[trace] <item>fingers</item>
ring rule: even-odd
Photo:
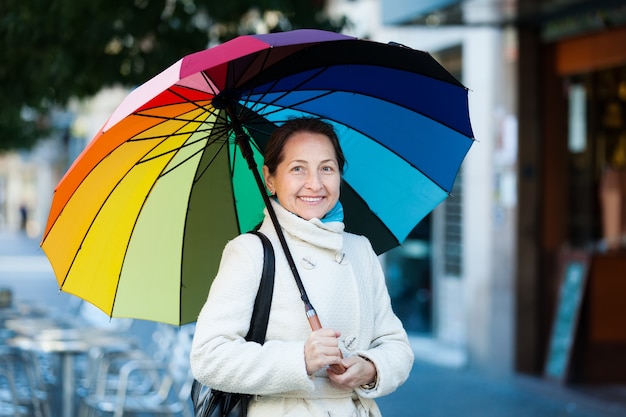
[[[304,351],[307,373],[310,375],[319,370],[327,366],[341,363],[342,358],[340,350],[338,346],[338,338],[340,333],[328,328],[324,328],[319,330],[312,332],[305,343]]]
[[[328,373],[328,377],[336,386],[351,390],[357,387],[370,383],[376,379],[376,369],[372,362],[370,362],[359,356],[355,355],[342,360],[341,364],[347,369],[343,374],[337,374],[329,370]]]

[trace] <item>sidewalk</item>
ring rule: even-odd
[[[553,417],[561,416],[582,417],[599,417],[626,416],[626,404],[621,405],[599,400],[571,389],[551,385],[545,381],[522,377],[507,379],[494,379],[469,371],[443,367],[418,360],[414,366],[409,380],[392,395],[382,398],[378,402],[384,417],[418,416],[431,417]]]
[[[384,417],[470,417],[474,416],[487,417],[603,417],[626,416],[626,387],[601,386],[597,387],[560,385],[543,379],[520,375],[516,375],[506,378],[494,378],[469,369],[465,366],[466,358],[463,352],[453,349],[446,349],[426,338],[411,337],[412,346],[417,358],[410,376],[406,383],[395,392],[378,400]],[[30,239],[21,234],[0,232],[0,287],[8,286],[13,288],[16,300],[28,297],[33,301],[49,307],[63,305],[73,296],[58,292],[58,286],[37,239]]]
[[[563,385],[540,378],[521,375],[516,375],[506,378],[491,377],[466,368],[463,355],[450,349],[442,349],[427,339],[410,338],[417,357],[408,381],[391,395],[377,400],[384,417],[418,416],[431,417],[473,417],[555,417],[560,416],[583,417],[609,417],[626,416],[626,387],[600,386],[596,387]]]

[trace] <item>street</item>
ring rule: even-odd
[[[445,353],[431,347],[418,337],[410,337],[415,345],[416,361],[408,381],[394,393],[377,401],[385,417],[423,416],[434,417],[444,416],[519,417],[546,417],[561,416],[584,417],[626,416],[626,398],[621,403],[602,401],[586,393],[537,378],[514,376],[506,378],[493,378],[454,364],[450,360],[446,366]],[[67,311],[77,305],[77,298],[60,291],[47,260],[38,245],[38,241],[17,233],[0,233],[0,288],[11,288],[13,300],[43,306],[51,312]],[[146,344],[153,343],[149,336],[152,323],[146,323],[143,337]],[[439,356],[443,361],[432,361]],[[426,349],[430,349],[429,354],[425,354]]]

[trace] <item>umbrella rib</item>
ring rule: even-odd
[[[132,165],[125,174],[120,177],[115,186],[114,186],[100,205],[97,211],[94,215],[82,238],[77,250],[76,250],[65,275],[60,285],[60,289],[62,289],[64,285],[66,280],[70,274],[82,247],[86,239],[98,216],[113,193],[113,192],[135,165]],[[111,307],[111,312],[113,311],[115,300]],[[153,149],[160,145],[161,141],[160,143],[155,145],[152,149]],[[118,286],[119,284],[119,275],[118,277]],[[149,194],[147,192],[146,199]],[[115,291],[117,294],[117,286]],[[129,248],[127,246],[126,250]],[[121,275],[121,269],[120,272]]]
[[[471,139],[474,139],[473,136],[469,136],[466,132],[441,120],[436,119],[403,104],[393,102],[397,105],[411,111],[421,114],[425,117],[434,121]],[[319,67],[319,71],[314,74],[294,87],[291,88],[291,90],[305,91],[301,87],[332,67],[329,66]],[[284,78],[288,72],[286,69],[281,77],[277,77],[273,82],[273,86],[263,93],[259,99],[252,102],[253,103],[258,104],[265,96],[273,91],[273,87]],[[396,68],[392,66],[388,66],[383,63],[378,63],[376,66],[387,68],[397,69],[399,71],[412,72],[406,69]],[[254,88],[248,89],[248,95],[244,101],[246,105],[250,102],[249,98],[253,93]],[[282,95],[274,100],[277,101],[281,99],[291,92],[287,91]],[[262,113],[264,107],[273,103],[269,102],[263,107],[259,108],[258,112]],[[449,83],[447,80],[438,80],[445,83]],[[358,91],[352,91],[356,94],[362,94]],[[460,87],[467,91],[468,87]],[[340,90],[330,90],[332,93]],[[374,97],[382,100],[382,98],[373,96]],[[389,99],[385,101],[392,102]]]
[[[207,147],[214,143],[218,143],[218,138],[213,140],[209,140],[205,146],[183,160],[168,169],[163,171],[158,177],[162,177],[167,174],[171,172],[177,168],[193,158],[197,155],[205,151]],[[223,142],[218,151],[208,164],[207,169],[215,159],[219,153],[219,152],[224,146],[227,142]]]
[[[189,135],[191,133],[198,133],[209,132],[214,128],[210,127],[212,128],[199,129],[192,132],[181,132],[181,131],[165,134],[150,136],[135,137],[128,139],[128,142],[135,142],[148,141],[158,139],[168,138],[173,137],[185,135]],[[193,121],[188,121],[191,122]]]
[[[117,183],[115,187],[112,188],[108,196],[106,197],[94,216],[92,221],[88,227],[84,236],[80,244],[78,249],[75,253],[60,286],[61,289],[64,285],[67,278],[70,274],[82,246],[87,236],[89,231],[92,227],[96,220],[98,215],[105,205],[109,198],[113,193],[113,192],[122,181],[125,176],[124,174]],[[147,150],[146,155],[148,154],[162,144],[167,138],[175,135],[182,134],[179,128],[179,132],[173,132],[169,135],[161,137],[162,139],[156,144],[148,151]],[[180,147],[170,151],[161,153],[160,155],[143,160],[138,161],[137,164],[150,160],[154,159],[159,156],[163,156],[172,152],[176,152],[188,145],[184,143],[184,145]],[[128,169],[127,174],[132,169],[133,165]],[[115,301],[114,301],[111,312],[113,310]],[[163,176],[162,172],[159,176]],[[146,197],[151,193],[147,193]],[[114,148],[119,150],[119,147]],[[127,246],[126,250],[129,248]],[[117,293],[117,287],[116,290]]]
[[[180,150],[187,147],[198,143],[206,139],[209,135],[204,136],[192,141],[187,142],[181,146],[177,148],[171,149],[155,155],[151,156],[147,158],[143,158],[137,162],[138,164],[145,163]],[[133,140],[134,141],[152,140],[157,139],[162,139],[167,140],[168,138],[189,133],[180,133],[168,135],[160,136],[156,136],[152,138],[145,138]]]
[[[230,168],[230,173],[231,179],[229,183],[231,191],[231,195],[234,197],[236,194],[233,180],[235,171],[235,165],[237,158],[237,154],[235,151],[232,156],[230,152],[227,153],[228,164]],[[232,201],[233,208],[233,212],[235,217],[238,234],[242,234],[239,212],[237,209],[237,203],[235,198],[233,198]]]
[[[337,91],[331,90],[332,91],[327,91],[314,97],[309,98],[295,103],[290,104],[289,108],[295,108],[300,105],[314,101],[321,98],[332,94]],[[262,114],[265,116],[280,112],[284,110],[282,107],[276,109]],[[273,103],[269,102],[263,107],[266,108]],[[275,99],[278,100],[283,97],[278,97],[280,98]],[[288,93],[282,96],[284,97]]]
[[[173,166],[165,170],[160,174],[159,173],[159,177],[162,177],[167,174],[173,171],[177,168],[193,158],[204,151],[204,148],[202,148],[192,153],[192,154],[185,158],[181,161]],[[159,155],[154,157],[147,160],[141,161],[140,163],[146,162],[151,159],[153,159],[159,156],[163,156],[164,154],[163,155]],[[182,149],[182,147],[178,149],[176,150]]]
[[[142,163],[150,161],[180,150],[184,148],[195,144],[206,139],[207,135],[198,139],[186,143],[178,148],[170,150],[164,152],[139,161],[138,163]],[[169,134],[131,139],[131,141],[139,141],[159,139],[165,139],[181,135],[187,135],[191,132],[181,132],[180,130],[177,132],[173,132]],[[194,119],[186,119],[175,117],[171,118],[161,117],[154,115],[148,115],[136,113],[138,116],[162,119],[165,121],[175,120],[180,121],[184,121],[189,123],[198,121]],[[213,122],[209,128],[196,130],[192,133],[200,133],[205,132],[216,133],[224,123],[217,123]],[[165,172],[165,173],[169,172],[189,159],[193,157],[196,153],[180,163]],[[184,96],[177,94],[180,97],[186,100]],[[224,132],[230,129],[223,127]],[[206,110],[203,106],[199,106],[201,109]],[[218,119],[223,117],[217,115]],[[215,142],[208,142],[207,145]],[[194,103],[196,102],[188,101],[190,103]]]
[[[342,179],[342,186],[349,188],[352,191],[353,197],[357,198],[369,211],[377,219],[379,219],[382,226],[389,234],[391,237],[392,235],[399,246],[401,244],[384,221],[380,220],[380,218],[370,207],[366,200],[361,196],[361,194],[356,191],[348,181]]]
[[[261,73],[264,71],[269,60],[272,49],[270,48],[271,49],[267,49],[265,54],[264,55],[263,62],[260,69],[257,73]],[[247,97],[244,99],[242,104],[246,107],[250,101],[249,100],[250,96],[250,92],[249,90]],[[278,81],[277,79],[274,83],[274,86]],[[238,115],[239,116],[241,116],[241,110]]]
[[[192,122],[196,122],[198,121],[194,118],[188,118],[177,116],[162,116],[151,114],[145,114],[138,112],[137,111],[134,115],[143,117],[147,118],[151,118],[166,121],[173,121]],[[168,106],[164,106],[162,107],[166,107]]]
[[[209,133],[212,129],[214,134],[216,130],[214,125],[213,127],[192,132],[181,132],[180,130],[177,132],[173,132],[169,134],[150,137],[144,137],[135,139],[131,139],[128,141],[139,141],[159,139],[167,140],[169,138],[182,135],[189,135],[193,133]],[[207,135],[185,143],[183,145],[177,148],[165,151],[156,155],[151,156],[147,158],[143,158],[137,163],[139,164],[151,161],[155,159],[159,158],[180,150],[186,147],[191,146],[197,143],[206,139],[210,135]],[[210,142],[206,145],[209,145],[214,142]]]
[[[115,295],[113,298],[113,302],[111,306],[111,313],[112,315],[115,308],[115,303],[117,299],[117,292],[119,288],[120,279],[119,275],[118,277],[117,284],[115,290]],[[176,167],[180,166],[183,163],[180,163],[173,167],[170,167],[170,169],[164,170],[157,176],[162,177],[165,175],[169,172],[173,171]],[[144,205],[145,205],[149,195],[150,195],[151,191],[148,191],[143,201],[141,209],[139,209],[139,213],[142,210]],[[187,158],[187,160],[196,155],[200,152],[204,151],[206,149],[206,145],[203,148],[196,152],[191,157]],[[130,236],[132,236],[134,230],[137,224],[137,217],[130,233]],[[125,259],[126,258],[126,254],[128,251],[129,246],[127,244],[123,259]],[[178,151],[184,147],[186,145],[184,145],[174,150]],[[156,185],[156,181],[155,181],[150,188],[152,189]],[[211,163],[217,156],[218,152],[211,160]],[[222,149],[223,147],[226,143],[226,140],[223,145],[219,148]],[[105,204],[103,204],[98,211],[100,211],[104,205]],[[73,263],[76,258],[75,256],[72,262],[73,265]],[[218,142],[217,138],[213,143]],[[94,216],[94,220],[95,222],[95,218],[98,216]],[[120,276],[122,272],[120,268]],[[203,172],[209,167],[207,165],[207,167]],[[167,164],[166,166],[163,168],[167,168]],[[112,193],[112,191],[109,195],[109,197]],[[68,270],[68,276],[69,274],[69,268]],[[172,135],[167,135],[170,136]],[[209,165],[210,167],[210,162]],[[93,226],[93,221],[92,224]]]
[[[226,123],[229,121],[228,120],[225,116],[221,116],[220,112],[213,112],[207,109],[205,106],[201,105],[195,100],[188,99],[188,98],[178,92],[168,88],[168,91],[182,99],[186,102],[194,105],[198,108],[206,112],[209,112],[216,115],[216,118],[221,121]],[[210,108],[213,108],[212,104]]]
[[[226,144],[224,141],[218,150],[213,156],[206,166],[202,171],[200,171],[198,176],[194,179],[194,183],[198,182],[198,181],[204,174],[212,164],[218,156],[219,154]]]
[[[357,132],[382,146],[389,151],[397,155],[403,159],[407,163],[417,170],[421,172],[424,176],[443,189],[442,187],[437,184],[437,182],[421,169],[409,161],[408,161],[392,149],[385,145],[380,143],[375,137],[369,135],[364,132],[353,127],[350,128]],[[320,98],[331,94],[337,91],[336,90],[332,90],[319,95],[302,101],[298,103],[293,104],[289,107],[293,108],[295,106],[303,104]],[[325,119],[345,126],[342,122],[331,117],[324,116]],[[253,128],[254,123],[249,123],[245,126],[248,130],[259,131]],[[279,109],[269,112],[263,114],[264,117],[270,114],[277,113],[284,109],[280,108]]]
[[[337,90],[330,90],[322,94],[301,101],[297,103],[293,103],[288,107],[292,108],[305,103],[310,102],[337,92]],[[265,105],[260,109],[256,110],[256,112],[265,116],[282,111],[284,108],[279,108],[275,110],[264,113],[260,112],[262,108],[266,108],[273,103],[271,101],[263,104]],[[352,127],[351,129],[357,131],[364,136],[369,138],[395,154],[398,154],[396,152],[379,142],[376,138],[366,134],[366,133]],[[296,88],[300,87],[319,75],[330,67],[324,67],[323,69],[300,83]],[[411,163],[404,158],[401,158],[404,160],[428,178],[435,184],[437,184],[437,182],[423,171],[423,170]],[[262,94],[260,98],[251,103],[259,104],[257,103],[271,91],[269,88],[268,91]],[[325,119],[332,120],[337,123],[342,124],[339,120],[333,119],[332,117],[324,116]],[[273,101],[277,101],[290,93],[287,91]],[[246,103],[248,103],[253,91],[249,90],[248,96],[246,99]],[[440,122],[443,125],[453,130],[457,130]],[[246,127],[250,128],[252,124],[250,122]],[[278,78],[274,83],[275,86],[280,78]]]
[[[111,308],[111,314],[114,311],[117,298],[117,293],[119,286],[121,275],[123,268],[121,268],[119,274]],[[152,189],[156,186],[156,181],[154,181],[151,186],[149,191],[145,194],[145,198],[143,200],[141,208],[138,212],[140,213],[145,205],[149,196],[150,196]],[[171,171],[171,169],[166,171],[165,168],[167,168],[167,163],[163,171],[157,177],[162,177],[166,173]],[[137,217],[130,233],[129,236],[132,236],[138,220],[138,217]],[[121,259],[125,259],[129,248],[129,244],[127,243],[123,258]],[[99,211],[100,211],[105,204],[102,204]],[[182,149],[182,147],[175,149],[178,150]],[[97,216],[97,214],[94,218],[94,223]],[[93,224],[93,222],[91,222],[90,229]],[[114,192],[112,190],[109,196]],[[121,178],[118,183],[118,185],[121,181]],[[162,140],[159,144],[164,142]],[[76,258],[71,262],[73,263]],[[69,274],[69,268],[68,270],[68,276]],[[159,146],[158,144],[154,147]],[[129,241],[130,244],[130,238]]]
[[[302,86],[319,76],[323,73],[328,70],[329,67],[323,67],[316,72],[312,74],[294,87],[291,88],[291,90],[300,90]],[[264,93],[262,93],[260,98],[254,101],[254,103],[258,103],[262,101],[269,93],[273,92],[274,87],[276,86],[283,77],[278,77],[272,84]],[[290,91],[285,91],[278,97],[273,100],[263,104],[261,108],[256,111],[261,114],[262,114],[264,108],[265,110],[268,106],[290,94]],[[250,102],[250,98],[253,94],[254,88],[248,90],[248,94],[244,102],[246,105]],[[332,92],[331,90],[330,92],[323,95],[303,101],[305,102],[321,97]]]
[[[128,141],[136,141],[151,140],[172,137],[189,134],[191,132],[181,132],[179,128],[179,131],[170,133],[163,135],[148,136],[136,137],[128,139]],[[217,128],[224,125],[223,123],[207,122],[200,122],[211,126],[206,128],[194,130],[193,133],[198,133],[214,131]],[[194,119],[186,119],[174,117],[173,118],[159,117],[149,115],[145,115],[137,114],[138,116],[147,117],[151,117],[164,120],[162,121],[169,121],[173,120],[182,121],[189,123],[194,123],[198,121]]]
[[[219,94],[219,91],[214,90],[215,83],[213,83],[209,76],[204,72],[206,71],[201,71],[201,73],[200,73],[202,77],[205,81],[207,86],[208,86],[211,91],[212,94],[215,95]],[[191,87],[186,87],[189,88]],[[198,90],[201,91],[203,90]]]
[[[182,99],[186,102],[196,106],[197,108],[202,110],[204,111],[211,112],[204,105],[200,105],[197,100],[193,100],[188,98],[182,94],[168,87],[168,91],[173,94]],[[209,101],[207,100],[202,100],[205,101]]]
[[[218,95],[220,92],[214,89],[214,85],[209,77],[202,70],[201,75],[210,91],[208,93],[214,96]],[[184,89],[199,93],[207,93],[207,91],[200,88],[196,88],[188,85],[175,84],[175,86],[179,87],[180,89]],[[170,88],[166,90],[182,98],[187,102],[191,102],[194,100],[190,100],[180,94],[177,93]],[[179,103],[174,103],[172,104],[164,105],[159,107],[165,107],[171,105],[175,105]],[[210,101],[210,99],[208,98],[202,101]]]

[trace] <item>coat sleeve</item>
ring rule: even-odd
[[[377,371],[377,383],[375,388],[370,390],[357,389],[358,395],[368,398],[375,398],[386,395],[396,390],[409,376],[414,360],[414,355],[402,323],[392,310],[391,300],[387,288],[384,274],[379,260],[367,239],[363,238],[366,242],[369,255],[367,265],[370,272],[368,284],[372,286],[372,305],[375,309],[373,320],[373,332],[369,349],[361,351],[357,353],[373,362]]]
[[[221,391],[262,395],[273,394],[294,390],[310,391],[315,387],[306,373],[304,358],[304,342],[291,342],[271,341],[262,345],[244,340],[248,331],[254,303],[261,277],[263,262],[261,241],[254,235],[242,235],[227,244],[224,250],[218,273],[211,287],[207,300],[198,317],[190,355],[190,364],[193,375],[201,383]]]

